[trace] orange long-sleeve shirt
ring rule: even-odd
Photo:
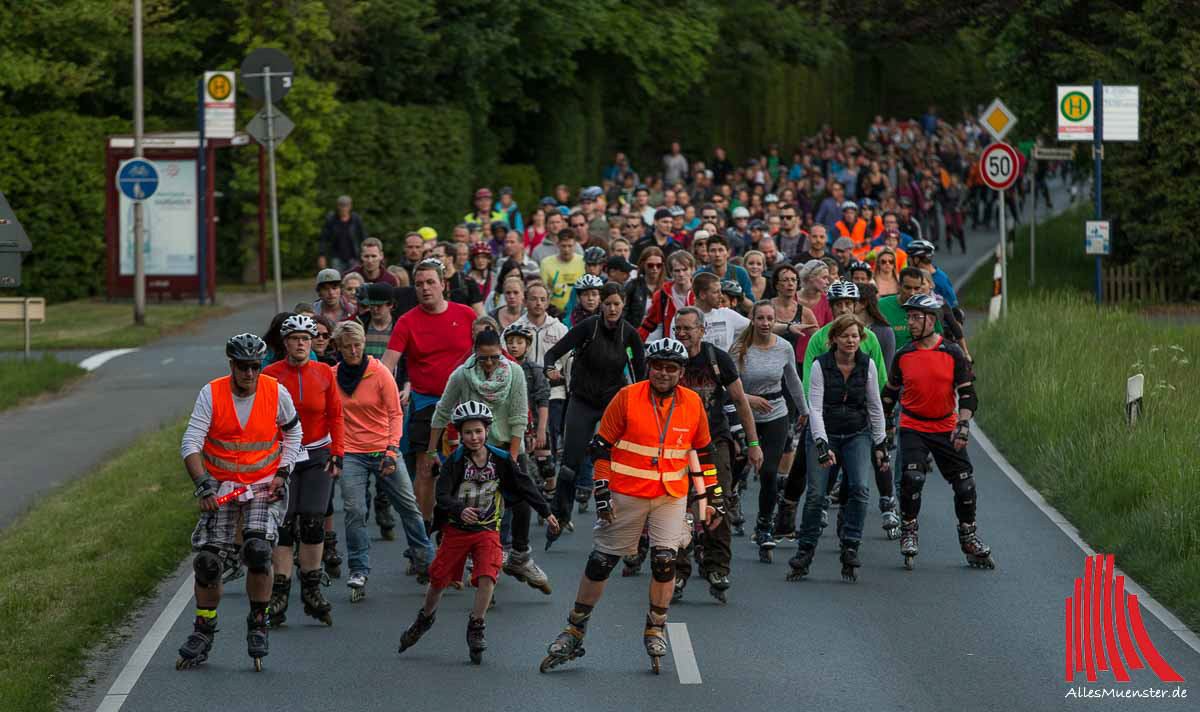
[[[330,451],[332,455],[344,455],[343,411],[340,394],[335,382],[334,371],[326,364],[310,360],[300,367],[292,366],[284,359],[267,366],[262,373],[273,377],[288,390],[300,419],[306,445],[321,442],[328,436],[331,440]]]
[[[371,358],[366,371],[352,394],[341,393],[345,431],[345,453],[358,454],[383,452],[388,446],[397,446],[403,433],[403,417],[395,381],[390,372],[377,359]],[[336,377],[338,365],[333,371]]]

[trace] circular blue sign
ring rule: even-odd
[[[142,159],[132,159],[121,166],[118,173],[117,182],[122,193],[131,200],[140,201],[150,198],[156,191],[159,181],[157,169],[152,162]]]

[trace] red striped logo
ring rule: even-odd
[[[1097,671],[1110,670],[1117,682],[1130,682],[1127,668],[1135,670],[1148,666],[1162,682],[1184,682],[1183,677],[1170,667],[1155,648],[1144,627],[1137,595],[1124,593],[1124,576],[1114,576],[1114,555],[1097,554],[1086,559],[1084,577],[1075,579],[1073,596],[1065,598],[1065,681],[1073,683],[1076,673],[1085,673],[1087,682],[1097,682]]]

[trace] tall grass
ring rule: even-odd
[[[1200,629],[1200,500],[1200,328],[1163,326],[1122,310],[1098,310],[1083,298],[1069,294],[1048,295],[1011,301],[1009,317],[983,330],[972,342],[981,402],[979,421],[1006,455],[1047,499],[1076,525],[1085,539],[1097,550],[1115,554],[1118,562],[1193,629]],[[1139,371],[1145,375],[1144,411],[1136,427],[1127,426],[1124,414],[1126,378]]]
[[[73,381],[87,372],[72,363],[60,361],[49,355],[45,355],[40,359],[34,359],[27,361],[19,359],[0,359],[0,411],[13,407],[23,401],[36,396],[60,391]]]

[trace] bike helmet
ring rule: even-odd
[[[585,291],[595,289],[597,290],[602,288],[604,283],[600,277],[590,274],[584,274],[575,281],[574,288],[577,292]]]
[[[503,333],[503,339],[506,340],[510,337],[515,336],[520,336],[525,338],[530,343],[533,341],[534,333],[532,329],[529,325],[519,322],[515,322],[505,329]]]
[[[722,293],[739,300],[743,296],[744,292],[740,284],[734,280],[721,280],[720,285],[720,289]]]
[[[484,242],[477,242],[470,248],[470,257],[473,258],[478,255],[486,255],[490,257],[492,256],[491,248]]]
[[[315,321],[310,317],[306,315],[293,315],[284,320],[280,328],[280,336],[285,339],[290,335],[297,332],[305,333],[311,336],[316,336],[317,331]]]
[[[942,309],[937,300],[932,295],[918,294],[909,298],[901,307],[906,311],[911,311],[915,310],[938,317],[941,313]]]
[[[472,420],[479,420],[483,421],[485,425],[490,425],[493,421],[493,414],[491,409],[484,403],[476,401],[467,401],[457,405],[452,412],[451,419],[456,428],[460,428],[466,422]]]
[[[850,200],[845,200],[841,205],[841,211],[849,210],[853,210],[857,212],[858,208],[857,204]]]
[[[681,342],[673,338],[664,338],[648,343],[645,350],[645,358],[647,362],[654,361],[671,361],[685,366],[689,357],[686,349]]]
[[[905,249],[910,257],[914,258],[927,257],[932,256],[935,252],[935,247],[931,242],[924,240],[913,240]]]
[[[584,253],[584,258],[585,264],[589,265],[604,264],[607,258],[605,250],[598,246],[591,246],[586,249]]]
[[[267,347],[261,338],[256,335],[248,333],[243,333],[231,337],[226,343],[226,354],[228,358],[239,361],[260,361],[267,356]]]
[[[868,262],[857,260],[851,262],[846,270],[847,274],[851,275],[856,271],[863,271],[867,273],[868,277],[871,277],[873,270]]]
[[[839,280],[831,283],[827,289],[826,295],[827,301],[831,304],[836,301],[847,299],[852,300],[856,300],[860,299],[860,293],[857,284],[852,282]]]
[[[860,202],[860,209],[875,209],[877,205],[876,201],[868,197],[863,197]]]

